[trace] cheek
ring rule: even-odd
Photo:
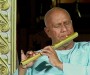
[[[53,37],[58,37],[56,36],[60,35],[60,30],[54,29],[51,31]]]
[[[74,30],[73,27],[69,27],[68,29],[67,27],[67,31],[72,32],[73,34]]]

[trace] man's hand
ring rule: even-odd
[[[56,50],[53,50],[51,46],[45,46],[47,47],[43,48],[41,54],[44,55],[48,56],[50,63],[54,66],[62,70],[63,70],[63,63],[59,60],[57,55],[55,51]]]
[[[36,55],[37,54],[39,54],[33,51],[27,51],[26,56],[23,51],[22,49],[21,51],[21,61],[23,61],[27,59]],[[32,61],[34,62],[31,62],[28,64],[24,66],[23,67],[21,64],[22,68],[27,68],[31,67],[34,63],[36,61]]]

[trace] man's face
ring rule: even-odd
[[[55,14],[49,18],[49,21],[48,19],[46,24],[47,24],[46,30],[48,30],[46,32],[48,35],[52,40],[52,42],[56,43],[60,41],[61,41],[74,32],[72,24],[72,22],[69,16],[65,14],[61,14],[57,13]]]

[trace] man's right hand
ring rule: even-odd
[[[37,54],[39,54],[33,51],[27,51],[26,56],[23,51],[22,49],[21,51],[21,61],[23,61],[27,59],[36,55]],[[27,68],[31,67],[34,63],[36,61],[32,61],[34,62],[31,62],[28,64],[24,66],[21,65],[22,68]]]

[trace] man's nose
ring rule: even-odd
[[[62,32],[65,32],[67,29],[65,25],[62,25]]]

